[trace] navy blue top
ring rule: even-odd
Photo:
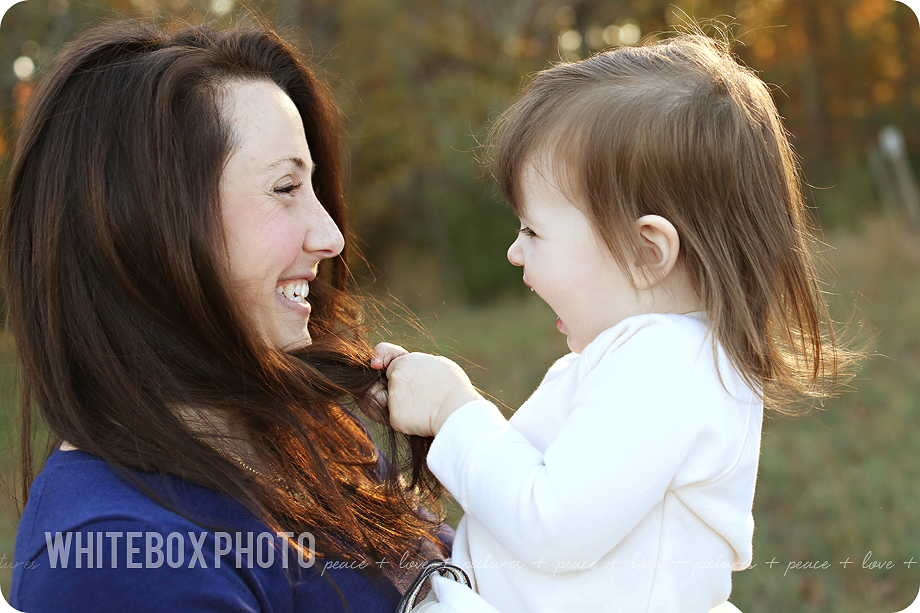
[[[373,578],[342,562],[304,560],[280,538],[233,497],[171,476],[134,473],[168,501],[179,501],[185,514],[216,528],[209,530],[162,506],[123,479],[103,460],[85,452],[55,450],[34,482],[17,533],[10,604],[26,613],[198,611],[286,613],[311,612],[389,613],[395,611],[400,595],[394,584]],[[309,536],[302,536],[304,544],[310,545]]]

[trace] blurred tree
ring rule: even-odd
[[[264,0],[253,6],[309,51],[328,76],[344,113],[351,160],[349,195],[354,230],[375,277],[412,305],[447,299],[482,301],[519,285],[519,274],[503,258],[517,226],[476,157],[484,126],[508,105],[528,76],[556,61],[579,59],[610,46],[654,38],[688,21],[720,20],[729,24],[740,58],[771,84],[810,183],[818,187],[810,196],[825,223],[851,223],[876,206],[877,196],[866,155],[882,125],[901,125],[915,164],[920,158],[920,61],[920,29],[910,9],[893,0],[514,0],[498,3],[491,0],[311,0]],[[72,4],[70,0],[28,0],[9,9],[0,29],[0,111],[0,163],[5,165],[22,104],[61,44],[98,19],[119,15],[165,18],[180,23],[240,14],[233,0],[97,0]]]

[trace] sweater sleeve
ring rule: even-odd
[[[553,442],[541,453],[487,401],[475,401],[464,406],[449,418],[433,443],[428,460],[433,471],[469,515],[476,519],[508,552],[527,565],[549,561],[549,568],[596,562],[620,542],[663,497],[710,419],[704,390],[696,389],[680,354],[665,338],[646,337],[644,343],[628,342],[608,354],[582,379],[572,400],[573,409]],[[724,466],[711,468],[710,479],[725,470]],[[668,351],[648,352],[648,346],[668,347]]]

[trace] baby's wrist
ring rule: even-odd
[[[464,389],[451,393],[442,404],[440,409],[432,421],[432,430],[434,435],[437,435],[449,417],[463,406],[473,401],[482,399],[481,395],[473,389]]]

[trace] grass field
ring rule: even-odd
[[[920,235],[889,219],[870,222],[859,232],[830,234],[826,240],[833,247],[824,256],[837,272],[828,287],[835,316],[861,323],[860,337],[871,340],[872,357],[866,360],[853,389],[803,418],[770,417],[766,422],[755,508],[754,568],[735,574],[732,600],[744,613],[893,613],[908,607],[920,589],[920,346]],[[462,362],[481,389],[510,407],[518,406],[538,383],[546,368],[566,350],[564,340],[555,330],[553,313],[535,296],[530,294],[482,308],[454,308],[447,305],[431,313],[418,313],[431,338],[402,333],[398,340],[466,359]],[[0,346],[0,388],[3,416],[8,423],[16,396],[8,338]],[[12,559],[16,519],[14,502],[5,498],[6,523],[0,526],[0,553],[7,564]],[[7,486],[13,476],[13,459],[0,457],[0,475]],[[8,595],[10,571],[0,562],[0,589]]]

